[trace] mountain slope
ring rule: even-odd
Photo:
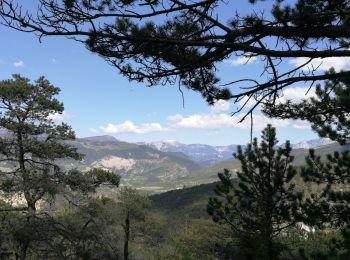
[[[211,164],[209,167],[203,168],[189,159],[185,152],[192,158],[196,157],[201,158],[204,153],[199,151],[207,149],[207,145],[185,145],[172,141],[162,142],[157,144],[154,149],[147,145],[143,145],[124,142],[118,140],[107,136],[97,137],[79,139],[73,142],[80,152],[86,155],[83,161],[79,163],[65,163],[70,167],[77,167],[85,170],[94,167],[100,167],[114,171],[122,176],[122,183],[131,185],[139,189],[152,193],[157,193],[182,188],[188,186],[193,186],[217,181],[217,173],[223,171],[224,168],[230,169],[233,173],[241,168],[239,161],[233,159],[231,149],[236,149],[236,146],[229,146],[221,149],[221,152],[226,152],[226,156],[231,159],[226,160],[222,160],[215,164]],[[340,151],[346,149],[333,142],[324,146],[322,141],[312,140],[308,143],[308,147],[322,145],[315,150],[317,154],[323,156],[336,150]],[[299,166],[303,165],[308,154],[308,149],[301,148],[293,150],[294,160],[294,165]],[[156,149],[166,150],[171,152],[163,152]],[[213,147],[208,150],[214,151]],[[184,149],[189,146],[191,149]],[[178,147],[176,152],[174,147]]]
[[[214,146],[203,144],[185,144],[170,140],[168,141],[164,141],[144,143],[140,143],[138,144],[146,145],[152,148],[163,152],[180,153],[184,154],[193,161],[205,167],[214,165],[221,161],[229,160],[232,158],[232,154],[237,151],[237,145],[234,144],[225,146]],[[315,139],[294,144],[292,146],[293,149],[303,149],[318,148],[327,145],[333,144],[334,142],[326,138],[322,139]]]
[[[164,193],[158,194],[153,195],[149,197],[153,202],[152,210],[160,211],[173,219],[175,219],[186,216],[188,218],[210,218],[206,211],[206,206],[210,197],[215,197],[214,189],[217,184],[217,182],[213,183],[200,185],[182,189],[169,191]]]
[[[189,157],[193,161],[203,166],[209,166],[215,164],[216,162],[226,160],[232,157],[232,153],[237,151],[237,145],[219,146],[214,146],[203,144],[184,144],[174,141],[159,141],[161,142],[140,143],[138,144],[146,145],[157,150],[164,152],[178,153],[182,153]]]
[[[78,139],[72,142],[73,146],[77,147],[79,152],[85,155],[84,159],[81,162],[65,161],[64,164],[67,168],[77,168],[85,170],[95,167],[105,168],[114,172],[122,176],[122,183],[131,185],[138,188],[147,190],[149,189],[163,191],[163,186],[170,185],[168,189],[177,188],[171,185],[172,181],[186,176],[193,172],[198,171],[201,167],[184,156],[158,151],[146,146],[142,146],[135,144],[119,141],[115,139],[111,140],[104,138],[85,138],[83,139]]]
[[[217,176],[218,172],[222,172],[226,168],[230,170],[234,173],[235,171],[240,170],[240,162],[235,159],[230,159],[218,163],[209,167],[204,168],[198,171],[177,179],[178,184],[177,182],[176,186],[190,186],[214,182],[218,180]],[[324,158],[328,154],[332,153],[335,151],[343,151],[350,150],[350,146],[341,146],[337,143],[333,143],[326,145],[324,145],[314,149],[316,154]],[[294,157],[293,165],[297,166],[301,166],[305,164],[305,158],[309,153],[309,149],[295,149],[291,152]]]

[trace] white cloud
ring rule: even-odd
[[[228,115],[224,114],[198,114],[192,115],[185,117],[179,114],[168,116],[168,120],[173,127],[185,128],[206,129],[215,129],[223,127],[230,127],[235,124],[233,118]]]
[[[50,114],[48,118],[54,121],[59,122],[60,122],[71,119],[73,116],[70,114],[64,111],[60,114],[61,113]]]
[[[13,65],[15,67],[24,67],[25,65],[23,61],[21,60],[14,62]]]
[[[239,57],[234,59],[227,60],[224,62],[228,63],[233,66],[238,66],[248,64],[253,62],[258,59],[256,58],[258,57],[249,57],[241,56],[243,57]]]
[[[229,110],[230,106],[230,103],[228,101],[224,100],[221,100],[221,99],[217,101],[210,107],[213,112],[218,112],[216,113],[223,112]]]
[[[305,69],[315,69],[317,68],[321,70],[329,70],[332,66],[337,71],[343,70],[349,68],[350,68],[350,57],[331,57],[329,58],[322,58],[324,59],[318,58],[314,59],[309,63]],[[305,63],[310,59],[305,57],[301,57],[294,59],[290,60],[290,64],[296,67],[300,66]]]
[[[198,114],[192,115],[185,117],[179,114],[170,116],[167,118],[171,126],[175,128],[181,128],[204,129],[209,129],[232,128],[237,128],[250,129],[251,124],[248,118],[241,123],[238,123],[243,116],[243,114],[239,114],[234,116],[230,116],[225,114]],[[261,115],[255,115],[253,119],[254,130],[260,130],[264,128],[269,123],[276,127],[286,127],[290,124],[288,120],[271,119],[265,116]]]
[[[293,127],[297,129],[311,129],[310,124],[309,122],[301,120],[294,120],[293,123]]]
[[[167,129],[162,127],[159,123],[148,123],[142,124],[138,126],[136,125],[132,122],[128,120],[120,124],[113,124],[109,123],[107,126],[101,126],[97,129],[91,128],[93,129],[89,129],[94,133],[113,134],[127,133],[146,134],[144,133],[159,132],[166,131]]]
[[[309,89],[308,87],[294,87],[292,88],[288,88],[283,90],[282,93],[279,98],[279,102],[284,103],[288,100],[290,100],[294,103],[300,103],[303,99],[307,99],[312,97],[316,97],[315,88],[313,87]]]
[[[316,97],[315,88],[315,87],[310,88],[306,87],[292,87],[284,89],[279,93],[279,99],[278,97],[277,102],[282,103],[286,103],[287,100],[289,100],[293,103],[300,103],[303,99],[307,99],[312,97]],[[245,108],[249,108],[253,107],[256,103],[257,102],[254,98],[248,99],[249,98],[245,96],[245,97],[241,99],[238,103],[239,108],[240,107],[244,105],[246,103]],[[259,96],[258,101],[260,98]]]

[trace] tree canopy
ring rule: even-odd
[[[294,157],[290,155],[291,151],[290,142],[286,143],[285,147],[275,150],[275,146],[278,142],[276,138],[276,133],[274,128],[269,125],[263,131],[261,144],[259,146],[256,137],[251,145],[249,143],[245,152],[239,147],[238,152],[235,156],[241,163],[241,171],[237,171],[237,181],[235,185],[232,179],[231,175],[227,169],[222,173],[218,173],[220,181],[215,190],[217,197],[210,198],[207,208],[214,221],[221,223],[227,224],[231,227],[234,234],[239,239],[242,252],[239,259],[278,259],[279,250],[276,244],[276,238],[291,227],[295,227],[300,217],[300,207],[302,198],[302,194],[297,193],[293,179],[297,172],[291,164]]]
[[[210,104],[219,99],[232,99],[237,102],[244,98],[255,100],[256,104],[251,110],[261,103],[274,104],[282,89],[296,83],[306,83],[311,85],[318,81],[330,80],[350,75],[349,70],[325,73],[316,66],[312,66],[314,61],[331,57],[349,57],[350,32],[349,25],[350,4],[348,0],[325,1],[297,0],[289,4],[282,0],[273,0],[269,10],[261,10],[255,6],[260,0],[249,0],[250,11],[246,13],[240,12],[233,1],[209,0],[184,1],[180,0],[125,0],[40,0],[37,10],[26,10],[18,0],[0,0],[0,22],[9,27],[26,32],[34,32],[41,38],[47,36],[64,36],[83,43],[90,51],[99,55],[129,79],[144,82],[151,86],[158,84],[179,84],[193,90],[200,92]],[[221,82],[217,75],[217,65],[224,60],[234,56],[252,58],[258,57],[261,61],[260,78],[238,78],[228,82]],[[284,66],[291,58],[307,58],[300,66],[292,68]],[[220,13],[220,8],[231,9],[232,17],[223,17]]]
[[[69,170],[62,166],[62,161],[82,159],[82,155],[77,152],[77,148],[71,145],[68,141],[76,138],[70,126],[64,123],[59,124],[53,121],[52,116],[56,114],[61,114],[64,110],[63,105],[56,97],[60,90],[43,77],[32,83],[28,79],[15,74],[12,79],[0,81],[0,127],[2,132],[0,138],[0,160],[1,164],[0,179],[0,194],[2,201],[7,199],[7,203],[1,203],[0,212],[11,212],[11,214],[2,214],[0,221],[4,226],[0,231],[0,237],[7,237],[8,241],[4,245],[0,239],[0,256],[4,248],[11,253],[16,254],[21,260],[36,255],[42,256],[62,254],[59,249],[54,248],[57,237],[62,235],[62,240],[67,239],[63,234],[69,233],[63,224],[56,219],[49,205],[53,204],[58,194],[71,200],[74,204],[79,204],[74,200],[76,193],[81,193],[88,200],[88,193],[94,193],[98,187],[104,184],[119,186],[120,177],[114,173],[99,169],[92,169],[84,173],[74,170]]]

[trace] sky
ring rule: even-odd
[[[109,65],[100,57],[89,52],[83,45],[68,39],[59,37],[45,38],[40,43],[34,34],[18,32],[4,27],[0,27],[0,80],[9,79],[12,74],[19,74],[33,80],[43,75],[54,85],[61,89],[58,99],[64,103],[65,111],[62,115],[52,116],[57,122],[64,121],[71,125],[76,133],[77,137],[85,137],[95,135],[111,135],[120,140],[131,142],[145,142],[165,140],[174,140],[184,143],[200,143],[213,145],[246,144],[250,139],[250,123],[248,119],[242,123],[238,124],[241,115],[231,116],[236,106],[231,102],[220,100],[213,106],[209,106],[198,93],[184,89],[184,107],[181,94],[176,86],[167,85],[150,88],[141,83],[130,82],[118,73],[116,69]],[[269,122],[278,129],[278,137],[281,142],[289,139],[293,143],[318,138],[306,122],[299,121],[268,119],[257,110],[254,115],[254,136],[259,136],[262,129]],[[218,66],[218,75],[225,82],[246,76],[250,76],[252,72],[261,70],[262,62],[258,59],[252,59],[248,61],[242,58],[231,57]],[[290,98],[294,100],[299,100],[305,96],[308,86],[298,85],[285,91],[283,99]],[[320,69],[327,69],[334,65],[337,69],[345,68],[349,64],[348,60],[341,58],[323,61]],[[303,59],[296,59],[288,62],[285,66],[292,67],[302,63]],[[233,13],[236,7],[222,9],[222,15],[229,15],[228,10]],[[248,5],[240,3],[238,8],[248,8]],[[314,95],[312,90],[308,95]]]

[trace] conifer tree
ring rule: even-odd
[[[332,74],[325,73],[319,66],[324,58],[335,58],[350,57],[349,42],[350,37],[349,16],[350,4],[348,0],[270,0],[268,5],[259,5],[263,0],[222,1],[216,0],[127,0],[42,0],[32,9],[28,9],[20,0],[1,0],[0,5],[0,23],[19,31],[35,33],[41,38],[47,36],[60,36],[75,40],[84,44],[88,50],[99,55],[126,77],[137,82],[144,82],[149,86],[168,84],[184,86],[199,93],[211,104],[218,99],[231,99],[239,103],[244,97],[259,104],[268,102],[273,105],[283,88],[299,83],[310,83],[350,76],[349,68]],[[238,59],[242,61],[258,58],[256,75],[253,70],[250,76],[233,75],[233,79],[220,80],[217,67],[224,59]],[[297,66],[285,66],[292,58],[297,59]]]
[[[314,150],[311,149],[309,154],[306,158],[306,166],[302,168],[302,177],[306,182],[320,185],[321,191],[311,193],[303,204],[305,215],[304,222],[310,226],[314,226],[322,230],[333,229],[340,230],[343,238],[343,243],[334,244],[334,248],[340,249],[337,256],[333,251],[332,255],[325,256],[325,259],[332,257],[336,259],[349,259],[350,255],[350,192],[349,188],[350,180],[350,155],[349,151],[341,152],[336,151],[332,154],[328,154],[326,158],[322,158],[316,155]]]
[[[147,215],[146,208],[150,206],[151,202],[148,198],[139,194],[135,189],[128,187],[123,187],[119,192],[118,198],[118,202],[117,204],[119,208],[119,213],[122,220],[122,225],[124,233],[124,248],[123,252],[124,256],[123,260],[129,260],[129,243],[132,238],[132,232],[134,231],[135,223],[144,221]]]
[[[240,146],[238,152],[235,156],[241,163],[241,171],[237,171],[237,179],[233,179],[227,168],[223,173],[218,174],[220,181],[215,190],[217,197],[210,198],[207,208],[209,213],[216,222],[228,224],[239,241],[239,245],[242,250],[240,257],[251,259],[276,259],[279,251],[275,239],[289,228],[295,226],[298,221],[300,207],[301,195],[296,193],[292,180],[296,173],[295,169],[291,164],[293,160],[290,143],[287,140],[285,147],[276,149],[277,142],[275,129],[269,124],[262,132],[262,140],[259,146],[256,137],[244,152]]]
[[[63,111],[63,104],[54,97],[61,91],[43,77],[39,78],[34,84],[30,83],[29,79],[22,77],[14,74],[13,79],[0,81],[0,126],[4,133],[0,138],[0,150],[1,158],[11,170],[2,176],[9,176],[8,178],[4,178],[1,186],[3,191],[15,193],[20,192],[26,200],[28,216],[35,215],[37,207],[37,202],[47,195],[54,195],[60,188],[60,180],[65,177],[63,173],[58,166],[56,160],[69,158],[74,159],[80,159],[81,155],[77,153],[76,149],[63,141],[74,139],[74,133],[70,127],[64,123],[58,125],[54,123],[51,117],[56,114],[61,114]]]
[[[308,209],[310,224],[315,224],[320,227],[324,227],[328,225],[339,228],[345,228],[349,227],[350,221],[350,192],[349,188],[350,180],[350,154],[348,151],[340,153],[335,151],[334,154],[329,154],[323,161],[320,156],[316,156],[314,150],[310,150],[310,154],[306,159],[306,166],[302,168],[302,176],[306,182],[312,182],[324,186],[321,193],[318,194],[314,193],[306,200],[306,209]]]
[[[56,125],[51,119],[52,115],[63,113],[63,104],[54,97],[59,93],[59,88],[52,85],[43,77],[39,78],[33,85],[28,79],[14,74],[13,79],[0,81],[0,124],[3,134],[0,138],[0,151],[1,161],[5,163],[9,170],[1,174],[1,191],[10,194],[24,198],[26,205],[25,209],[27,221],[23,229],[20,258],[25,260],[31,237],[35,233],[33,229],[37,226],[37,209],[39,201],[54,195],[60,191],[65,174],[56,163],[56,159],[80,159],[81,155],[77,153],[76,148],[72,147],[63,141],[74,139],[74,133],[67,124]]]
[[[52,232],[57,223],[48,213],[38,211],[38,204],[54,198],[58,193],[62,193],[68,189],[85,193],[94,191],[100,185],[108,183],[115,186],[119,186],[119,176],[100,169],[95,169],[82,173],[76,170],[68,171],[58,166],[58,161],[70,159],[77,160],[81,159],[82,155],[78,153],[76,148],[70,145],[68,141],[74,139],[75,135],[70,126],[64,123],[58,124],[52,120],[53,115],[62,114],[64,109],[63,104],[54,97],[61,91],[42,76],[32,84],[28,79],[15,74],[12,79],[0,81],[0,128],[2,132],[0,139],[0,160],[6,170],[0,173],[0,192],[6,197],[14,196],[24,200],[25,207],[18,208],[15,204],[6,206],[5,211],[21,211],[25,214],[11,228],[15,231],[13,235],[20,245],[19,255],[20,259],[26,259],[28,250],[33,241],[45,241],[45,251],[48,247],[49,239],[55,237]]]

